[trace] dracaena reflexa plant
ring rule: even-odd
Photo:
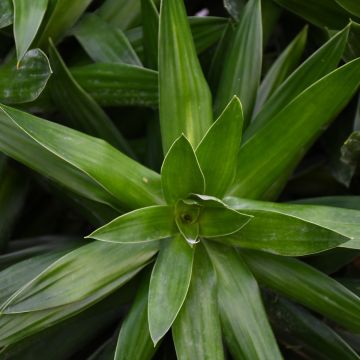
[[[87,331],[85,318],[96,315],[111,316],[105,309],[118,307],[122,293],[115,292],[142,270],[143,276],[128,314],[122,323],[111,358],[120,359],[150,359],[170,328],[178,359],[223,359],[225,346],[235,359],[278,359],[282,356],[265,311],[258,282],[265,288],[264,297],[270,318],[286,324],[286,319],[298,325],[291,331],[315,351],[310,338],[303,340],[302,333],[309,333],[327,345],[321,348],[322,356],[354,359],[358,357],[353,349],[326,324],[288,299],[293,300],[322,315],[348,331],[360,332],[360,298],[340,283],[296,257],[314,254],[340,246],[355,250],[360,248],[360,206],[330,207],[332,200],[323,201],[323,205],[287,204],[274,202],[301,158],[321,132],[352,98],[360,84],[360,59],[353,60],[338,68],[347,42],[349,26],[339,31],[294,71],[305,45],[307,28],[302,31],[276,61],[259,85],[262,65],[262,34],[261,1],[249,0],[236,26],[220,41],[212,63],[209,78],[216,90],[213,98],[199,62],[183,2],[176,0],[161,1],[160,19],[152,0],[143,0],[144,55],[147,65],[159,72],[142,68],[140,59],[118,30],[114,31],[95,14],[86,16],[72,31],[92,59],[100,63],[68,70],[51,40],[48,51],[53,77],[48,87],[53,101],[77,126],[106,140],[102,140],[1,104],[0,125],[0,150],[55,181],[75,195],[76,200],[102,223],[110,217],[114,219],[87,236],[96,240],[75,249],[50,253],[15,265],[0,273],[1,282],[0,345],[6,349],[48,328],[55,328],[68,318],[78,319],[74,332]],[[157,105],[157,75],[162,148],[165,157],[159,174],[127,156],[123,152],[133,156],[131,149],[96,100],[104,105],[126,104]],[[93,40],[105,32],[103,47],[119,45],[114,52],[98,52]],[[54,27],[49,25],[40,37],[39,46],[51,35],[55,42]],[[20,67],[26,57],[25,50],[18,45],[18,59]],[[231,42],[224,55],[223,44],[229,37]],[[118,100],[104,84],[117,91]]]

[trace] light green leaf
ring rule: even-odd
[[[263,306],[258,286],[253,276],[240,256],[237,255],[234,249],[206,242],[206,248],[216,271],[217,276],[218,300],[223,330],[226,342],[231,352],[235,359],[282,359],[280,353],[266,316]]]
[[[185,301],[173,325],[172,330],[178,360],[199,359],[205,359],[220,360],[224,359],[220,322],[218,311],[215,273],[210,260],[201,242],[196,247],[194,258],[193,271],[189,290]]]
[[[59,158],[68,163],[87,175],[115,197],[126,208],[134,208],[161,203],[161,196],[160,179],[159,175],[127,157],[102,140],[97,139],[61,125],[44,120],[12,108],[2,106],[1,108],[4,115],[6,115],[27,134],[40,145]]]
[[[194,250],[187,243],[185,239],[180,234],[170,239],[164,241],[152,272],[150,283],[149,292],[148,314],[150,334],[155,345],[167,333],[178,314],[185,300],[188,291],[191,278],[194,254]]]
[[[0,29],[5,27],[13,23],[13,7],[12,0],[1,0],[0,3]]]
[[[212,115],[211,94],[201,68],[196,52],[185,10],[183,0],[163,0],[161,4],[160,19],[159,50],[159,87],[161,128],[164,154],[168,151],[173,142],[183,133],[194,147],[197,146],[212,122]]]
[[[114,146],[122,150],[130,156],[134,156],[133,152],[119,131],[107,115],[97,103],[81,88],[70,73],[57,50],[51,41],[51,45],[49,49],[51,62],[54,72],[50,84],[51,94],[57,106],[72,122],[73,126],[79,130],[86,131],[89,135],[97,136],[107,141]]]
[[[360,196],[354,196],[347,195],[343,196],[332,196],[313,198],[297,200],[293,203],[307,204],[318,205],[330,206],[349,209],[360,210]]]
[[[58,43],[64,36],[69,29],[73,26],[83,13],[92,1],[93,0],[57,0],[54,6],[51,7],[51,13],[47,19],[46,24],[44,28],[41,32],[41,35],[37,43],[39,47],[46,47],[48,43],[48,39],[50,38],[55,42],[53,43]]]
[[[282,257],[261,252],[242,250],[241,254],[257,279],[266,286],[286,296],[335,321],[345,327],[359,333],[360,325],[360,298],[333,279],[323,273],[296,259],[288,257]]]
[[[186,200],[177,200],[175,208],[175,218],[176,224],[180,232],[189,244],[191,246],[199,241],[198,239],[199,233],[199,225],[198,220],[200,213],[200,206],[192,201]]]
[[[184,135],[182,135],[175,141],[169,150],[164,160],[161,170],[161,176],[162,186],[165,198],[168,204],[173,204],[180,199],[185,199],[192,193],[197,193],[202,194],[205,190],[205,181],[197,159],[193,149],[190,143]]]
[[[249,198],[272,198],[276,197],[294,168],[305,152],[331,120],[345,107],[357,89],[360,83],[360,59],[348,63],[329,74],[304,91],[263,127],[244,143],[240,151],[238,159],[237,178],[236,186],[230,191],[231,195]]]
[[[15,104],[33,101],[39,96],[45,87],[52,72],[50,66],[49,62],[45,54],[40,49],[34,49],[27,52],[18,66],[12,61],[0,67],[0,102],[10,104]]]
[[[174,208],[167,206],[161,205],[141,208],[125,214],[117,218],[96,230],[87,237],[106,242],[121,243],[142,243],[167,238],[178,233],[174,218]]]
[[[145,63],[147,67],[152,69],[157,70],[158,66],[158,48],[159,26],[159,14],[157,9],[153,0],[141,0],[141,8],[143,27],[143,45],[144,51]]]
[[[356,236],[360,239],[360,230],[357,225],[360,221],[360,212],[358,211],[307,205],[294,205],[255,201],[236,198],[228,198],[224,200],[230,207],[245,214],[254,216],[251,222],[240,232],[228,238],[221,240],[225,243],[243,247],[262,250],[288,256],[295,256],[306,255],[330,249],[342,244],[347,247],[347,242]]]
[[[105,294],[109,294],[117,288],[117,279],[131,273],[131,277],[145,265],[156,252],[158,247],[157,243],[138,245],[107,244],[100,242],[95,242],[78,248],[70,252],[51,265],[12,295],[2,307],[2,312],[6,314],[29,312],[48,309],[73,303],[90,297],[100,290]]]
[[[254,119],[244,135],[244,139],[248,139],[252,136],[265,124],[273,119],[285,107],[303,91],[327,74],[335,69],[342,57],[348,36],[349,31],[349,27],[347,27],[337,34],[327,42],[303,63],[275,90],[264,104],[261,110]]]
[[[293,40],[283,51],[274,62],[262,81],[257,94],[256,102],[253,117],[258,113],[266,101],[283,82],[299,63],[305,47],[307,38],[308,28],[307,25]]]
[[[215,109],[215,113],[219,115],[234,95],[238,96],[243,106],[245,123],[248,124],[254,105],[261,75],[262,59],[262,31],[261,4],[261,0],[250,0],[245,7],[240,23],[238,25],[231,43],[224,58],[222,68],[223,68],[218,89],[216,94]]]
[[[286,9],[305,19],[311,23],[317,26],[322,27],[327,27],[331,29],[339,29],[345,26],[349,20],[349,16],[343,8],[336,4],[336,2],[332,0],[314,0],[310,1],[296,0],[275,0],[275,2],[282,6]]]
[[[136,296],[127,315],[122,324],[117,343],[114,360],[150,360],[156,351],[150,336],[148,320],[148,297],[149,279],[146,275],[142,280]]]
[[[206,186],[206,193],[213,196],[222,197],[232,183],[235,177],[236,165],[239,150],[240,150],[243,122],[242,106],[238,98],[234,97],[224,110],[221,115],[208,131],[197,148],[196,153],[200,166],[205,178]]]
[[[297,348],[301,354],[310,358],[326,360],[331,359],[358,360],[360,358],[350,346],[333,330],[323,322],[304,309],[277,295],[273,296],[265,296],[265,305],[273,328],[277,336],[281,338],[287,342],[287,346],[289,346],[297,352]]]
[[[106,63],[122,63],[140,66],[142,65],[137,55],[124,34],[121,30],[109,24],[105,21],[95,14],[86,14],[72,31],[72,32],[87,53],[95,62]]]
[[[227,202],[229,206],[233,207],[237,210],[247,213],[246,209],[253,210],[261,210],[268,211],[293,217],[329,230],[328,235],[329,246],[334,244],[338,235],[337,241],[344,242],[341,246],[345,247],[356,248],[360,249],[360,211],[348,209],[344,209],[333,207],[310,205],[280,204],[277,203],[263,202],[232,198]],[[346,237],[352,241],[345,242],[340,236]],[[324,230],[324,236],[323,240],[326,244],[326,233]],[[316,238],[314,233],[314,242]]]
[[[36,35],[40,26],[48,5],[48,0],[38,0],[34,2],[26,0],[12,0],[14,8],[14,34],[16,46],[18,65],[20,63],[25,54],[28,50]]]
[[[125,64],[93,64],[70,69],[72,74],[81,87],[90,95],[102,106],[119,106],[128,105],[132,106],[136,105],[141,106],[158,106],[158,77],[156,72],[152,70]]]
[[[350,0],[335,0],[337,3],[347,11],[353,15],[359,18],[360,18],[360,4],[358,1]]]

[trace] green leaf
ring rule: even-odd
[[[243,106],[245,123],[248,124],[252,112],[261,75],[262,59],[262,31],[261,4],[260,0],[250,0],[245,7],[240,23],[238,25],[231,43],[225,56],[222,67],[223,68],[218,89],[216,94],[215,109],[215,113],[219,114],[225,107],[235,94],[238,96]]]
[[[106,63],[122,63],[140,66],[142,65],[137,55],[122,31],[109,24],[98,16],[94,14],[87,14],[81,20],[72,31],[72,32],[87,53],[95,62]]]
[[[264,310],[258,286],[253,276],[242,259],[235,252],[232,248],[206,242],[206,248],[216,271],[217,276],[218,300],[223,330],[226,342],[231,352],[235,359],[282,359],[273,335]]]
[[[2,307],[2,312],[9,314],[44,310],[80,301],[90,297],[100,290],[104,295],[113,292],[118,286],[118,279],[127,276],[132,276],[146,264],[157,251],[158,244],[131,245],[107,244],[100,242],[95,242],[79,248],[70,252],[51,265],[11,296]],[[74,286],[74,284],[81,284],[81,286]]]
[[[339,29],[343,27],[348,23],[349,17],[345,10],[341,6],[337,5],[335,1],[323,0],[312,0],[311,2],[307,1],[299,0],[275,0],[275,2],[282,6],[286,9],[305,19],[311,23],[317,26],[322,27],[327,27],[331,29]]]
[[[253,117],[258,113],[266,101],[283,82],[299,63],[305,47],[307,38],[308,28],[307,25],[293,40],[285,49],[274,62],[262,81],[257,94],[256,102]]]
[[[151,337],[155,345],[167,332],[170,328],[178,314],[185,300],[188,291],[191,278],[194,253],[194,249],[192,249],[180,234],[168,240],[164,240],[163,245],[157,258],[150,280],[148,310],[149,326]]]
[[[51,94],[57,106],[72,122],[73,126],[79,130],[86,131],[89,135],[97,136],[107,141],[114,146],[119,148],[129,155],[134,156],[133,152],[122,135],[107,115],[102,109],[78,84],[70,73],[57,50],[52,43],[49,49],[51,62],[54,70],[54,74],[50,83]]]
[[[243,122],[242,106],[238,98],[234,97],[225,109],[221,115],[211,127],[202,140],[196,150],[196,155],[205,178],[206,186],[206,193],[213,196],[222,197],[232,183],[235,177],[236,163],[241,142]]]
[[[244,5],[245,7],[246,1],[244,0],[223,0],[224,7],[227,11],[235,20],[239,21],[241,17],[241,15],[243,11]]]
[[[299,256],[319,252],[333,248],[341,244],[347,246],[347,242],[355,237],[360,238],[360,231],[357,226],[360,220],[360,212],[358,211],[307,205],[299,205],[281,204],[248,200],[236,198],[228,198],[224,200],[230,207],[245,214],[254,216],[252,220],[241,232],[223,240],[223,242],[237,246],[267,251],[287,256]]]
[[[149,330],[148,319],[148,297],[149,279],[147,276],[143,278],[134,301],[133,302],[129,312],[124,320],[122,324],[117,343],[114,360],[144,360],[151,359],[156,350],[151,339]]]
[[[360,57],[360,44],[359,40],[360,36],[360,24],[353,21],[351,21],[351,23],[348,41],[346,49],[345,49],[343,58],[347,61],[350,61],[357,58],[358,57]]]
[[[230,192],[231,195],[249,198],[272,198],[276,197],[294,168],[305,152],[318,136],[324,128],[347,104],[360,84],[360,59],[348,63],[329,74],[304,91],[263,127],[244,143],[240,151],[238,159],[237,176],[237,183]]]
[[[320,205],[337,207],[342,208],[352,209],[356,210],[360,210],[360,196],[348,196],[344,195],[346,196],[331,196],[315,198],[303,199],[297,201],[294,203],[307,204]]]
[[[359,18],[360,18],[360,3],[356,1],[350,0],[335,0],[337,3],[347,11],[353,15]]]
[[[183,0],[163,0],[161,4],[160,19],[159,48],[159,77],[160,119],[164,154],[168,151],[173,142],[183,133],[189,140],[192,146],[196,147],[212,122],[212,113],[211,94],[201,68],[196,52],[185,10]]]
[[[164,160],[161,170],[161,176],[162,186],[165,198],[168,204],[173,204],[180,199],[186,199],[190,193],[197,193],[202,194],[205,190],[205,181],[197,159],[193,149],[190,143],[186,137],[182,135],[175,141],[169,150]]]
[[[337,34],[327,42],[295,70],[272,94],[264,104],[261,110],[254,119],[244,135],[244,139],[248,139],[252,136],[265,124],[273,119],[285,107],[303,91],[327,74],[335,69],[342,57],[348,36],[349,31],[349,27],[347,27]]]
[[[158,106],[158,77],[156,72],[152,70],[125,64],[93,64],[70,69],[72,74],[81,87],[102,106],[121,106],[125,105],[154,106]]]
[[[71,0],[57,0],[55,4],[52,8],[44,28],[41,32],[41,35],[37,43],[39,47],[46,47],[48,44],[48,39],[50,38],[55,42],[53,43],[58,43],[64,36],[69,29],[73,26],[83,13],[92,1],[93,0],[79,0],[75,1]]]
[[[50,66],[49,62],[45,54],[40,49],[34,49],[27,52],[18,66],[12,61],[0,67],[0,102],[10,104],[15,104],[33,101],[39,96],[45,87],[52,72]]]
[[[267,311],[272,325],[277,336],[286,342],[287,346],[297,352],[310,358],[327,360],[328,359],[359,359],[359,357],[351,347],[337,334],[329,327],[306,310],[293,304],[285,299],[277,296],[265,296],[265,302]]]
[[[125,214],[115,219],[109,223],[99,228],[86,237],[106,242],[121,243],[142,243],[167,238],[178,233],[174,218],[174,208],[167,206],[161,205],[141,208]]]
[[[28,50],[36,35],[40,26],[48,5],[48,0],[39,0],[34,2],[30,2],[27,0],[13,0],[14,12],[14,34],[16,46],[18,65],[20,63],[25,54]]]
[[[143,27],[143,45],[144,51],[145,63],[147,67],[152,69],[157,70],[158,66],[158,47],[159,25],[159,14],[157,9],[153,0],[141,0],[141,8]]]
[[[178,360],[199,359],[205,359],[220,360],[224,359],[220,322],[216,297],[216,277],[210,260],[202,244],[197,244],[195,252],[192,276],[188,293],[185,301],[173,325],[172,330]]]
[[[1,1],[0,2],[0,29],[5,27],[13,23],[13,7],[12,0],[3,0]]]
[[[95,202],[109,205],[115,209],[120,207],[119,202],[89,176],[65,161],[61,158],[55,155],[46,148],[40,145],[18,126],[13,121],[7,114],[1,111],[0,114],[0,123],[1,127],[0,136],[0,151],[17,160],[34,170],[56,182],[56,183],[85,198]]]
[[[360,249],[360,228],[358,225],[360,222],[360,211],[355,210],[313,205],[277,204],[278,203],[263,202],[244,200],[239,200],[232,198],[228,203],[229,205],[237,210],[247,212],[246,209],[263,210],[294,217],[321,227],[348,238],[352,240],[341,244],[345,247],[352,247]],[[328,233],[329,240],[331,243],[331,238],[335,236]],[[341,241],[340,237],[338,240]]]
[[[192,201],[188,200],[177,200],[175,208],[175,218],[176,224],[180,232],[189,244],[191,246],[198,242],[199,230],[199,225],[198,220],[200,213],[200,206]]]
[[[59,158],[68,163],[87,175],[115,197],[126,208],[134,208],[161,203],[161,196],[160,179],[159,175],[127,157],[102,140],[94,138],[74,130],[55,123],[50,122],[12,108],[1,106],[2,112],[7,116],[28,135],[40,145]]]
[[[300,261],[293,258],[278,256],[256,251],[242,250],[242,255],[257,279],[266,286],[286,296],[335,321],[339,324],[353,331],[359,332],[360,326],[360,298],[333,279],[323,273]]]

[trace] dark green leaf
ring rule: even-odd
[[[346,10],[353,15],[357,16],[356,17],[360,18],[360,4],[358,1],[350,0],[335,0],[338,4]]]
[[[158,243],[139,245],[106,244],[101,242],[95,242],[79,248],[70,252],[48,267],[34,279],[27,283],[18,291],[6,301],[2,308],[2,312],[6,314],[28,312],[50,309],[83,300],[100,291],[105,295],[110,293],[120,286],[118,281],[125,276],[129,279],[137,273],[151,258],[157,251]],[[81,284],[81,286],[72,286],[75,284]]]
[[[191,278],[194,253],[194,249],[189,246],[181,234],[170,239],[163,241],[163,246],[160,251],[153,269],[150,282],[148,310],[150,335],[155,345],[167,333],[178,314],[185,300],[188,291]]]
[[[190,286],[186,299],[173,325],[172,330],[178,360],[199,359],[223,360],[224,356],[221,335],[221,330],[216,297],[216,277],[210,260],[202,244],[197,244],[195,252],[193,270]]]
[[[223,70],[221,76],[218,90],[216,94],[215,113],[219,114],[225,107],[235,94],[238,96],[243,106],[245,123],[248,124],[252,112],[261,75],[262,59],[262,31],[261,4],[260,0],[250,0],[245,7],[240,23],[239,23],[222,65]]]
[[[6,115],[26,133],[43,147],[53,154],[86,174],[119,200],[126,208],[135,208],[148,205],[152,205],[162,202],[161,197],[160,179],[159,175],[127,157],[102,140],[94,138],[61,125],[44,120],[23,112],[2,105],[2,111]]]
[[[223,2],[224,6],[227,11],[234,19],[238,21],[240,20],[243,9],[246,3],[246,1],[244,0],[223,0]]]
[[[40,49],[34,49],[27,52],[22,59],[21,63],[17,67],[14,60],[0,67],[0,102],[10,104],[14,104],[28,102],[35,100],[41,93],[45,87],[52,72],[50,66],[49,62],[45,54]]]
[[[83,17],[81,21],[72,31],[72,32],[88,54],[95,62],[106,63],[122,63],[141,66],[141,62],[126,37],[121,30],[109,24],[98,16],[94,14],[88,14]]]
[[[360,326],[360,298],[333,279],[323,273],[300,261],[293,258],[279,256],[258,252],[246,250],[242,250],[242,255],[257,279],[266,286],[286,296],[335,321],[346,328],[359,332]]]
[[[13,20],[13,7],[12,0],[1,0],[0,3],[0,29],[12,24]]]
[[[231,191],[231,195],[249,198],[272,198],[276,197],[294,168],[305,152],[325,127],[345,106],[354,94],[360,83],[360,59],[351,62],[339,68],[323,78],[304,91],[263,127],[245,142],[239,153],[237,173],[237,182]]]
[[[305,27],[294,39],[279,56],[273,64],[262,81],[257,94],[256,102],[253,117],[258,113],[266,101],[283,82],[298,64],[299,63],[305,47],[307,38],[308,27]]]
[[[116,128],[107,115],[95,101],[79,86],[67,68],[60,55],[52,43],[49,50],[52,67],[53,65],[54,74],[50,83],[51,93],[54,100],[58,107],[72,122],[75,128],[86,131],[89,135],[97,136],[107,141],[114,146],[121,149],[130,156],[134,156],[131,149],[117,128]]]
[[[219,305],[223,331],[228,347],[235,359],[282,359],[266,316],[263,306],[258,286],[253,276],[242,259],[236,253],[231,247],[224,247],[220,245],[216,245],[206,242],[206,248],[209,254],[217,274],[218,301]]]
[[[185,10],[183,0],[165,0],[161,2],[159,45],[159,72],[160,116],[163,147],[165,154],[173,143],[183,132],[193,146],[196,147],[212,122],[212,113],[211,94],[201,68],[196,52]]]
[[[180,136],[173,144],[169,150],[164,160],[161,171],[161,178],[164,195],[168,204],[173,204],[180,199],[186,199],[190,193],[197,193],[202,194],[205,190],[205,181],[197,159],[193,149],[190,143],[185,136]]]
[[[208,131],[197,148],[196,153],[200,166],[205,178],[206,186],[206,194],[221,197],[225,194],[227,190],[234,180],[238,153],[240,149],[243,124],[243,116],[241,104],[238,98],[234,97],[217,120]]]
[[[81,87],[90,95],[102,106],[121,106],[125,105],[154,106],[158,106],[158,77],[156,72],[145,68],[123,64],[94,64],[70,69],[72,74]]]
[[[14,35],[16,44],[17,58],[19,64],[25,54],[28,50],[36,35],[46,11],[48,3],[48,0],[38,0],[34,2],[26,0],[13,0],[14,10]]]
[[[121,243],[140,243],[158,240],[167,238],[178,233],[174,218],[174,208],[163,205],[141,208],[125,214],[115,219],[109,223],[96,230],[87,237],[106,242]]]

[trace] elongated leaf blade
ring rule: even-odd
[[[272,325],[276,334],[284,340],[294,349],[301,348],[301,354],[305,353],[310,357],[323,360],[331,358],[351,359],[354,360],[360,358],[351,347],[337,334],[329,327],[306,310],[278,296],[265,296],[265,303],[269,316]]]
[[[296,165],[324,127],[342,110],[354,94],[360,83],[360,59],[351,62],[334,71],[320,80],[303,92],[262,128],[246,141],[240,151],[238,159],[237,178],[236,186],[230,191],[231,195],[242,196],[249,198],[272,198],[276,197]]]
[[[0,3],[0,29],[5,27],[13,23],[13,7],[12,0],[2,0]]]
[[[185,136],[180,136],[174,143],[169,150],[164,160],[161,170],[161,176],[162,186],[165,198],[168,204],[173,204],[180,199],[185,199],[192,193],[197,193],[202,194],[205,190],[205,181],[197,159],[193,149],[190,143]]]
[[[149,291],[148,314],[150,334],[155,345],[165,335],[172,325],[180,310],[185,300],[189,288],[191,277],[194,254],[194,250],[190,247],[182,236],[178,235],[164,242],[157,259],[151,275]]]
[[[141,106],[158,106],[158,77],[156,72],[151,70],[135,66],[124,64],[93,64],[70,69],[71,73],[82,88],[102,106],[119,106],[128,105],[132,106],[136,105]]]
[[[14,10],[14,35],[15,39],[18,63],[20,63],[25,54],[28,50],[36,35],[46,11],[48,3],[48,0],[39,0],[34,2],[30,2],[26,0],[13,0]]]
[[[15,104],[33,101],[38,97],[44,89],[52,73],[49,62],[45,54],[40,49],[34,49],[27,52],[23,57],[21,62],[18,66],[12,61],[0,67],[0,102],[10,104]]]
[[[158,49],[159,27],[159,14],[157,9],[153,0],[141,0],[141,8],[143,27],[143,43],[144,51],[145,63],[147,67],[152,69],[157,70],[158,66]]]
[[[338,4],[353,15],[359,18],[360,18],[360,5],[358,2],[350,0],[335,0]]]
[[[198,144],[212,122],[212,111],[211,94],[204,76],[197,56],[186,15],[185,7],[182,0],[165,0],[161,2],[160,21],[159,46],[159,78],[160,116],[163,147],[165,154],[173,143],[183,132],[195,148]]]
[[[157,250],[158,244],[156,243],[140,245],[133,245],[107,244],[99,242],[96,242],[83,246],[67,254],[47,268],[38,276],[24,286],[16,293],[3,305],[2,312],[7,313],[17,313],[44,310],[68,304],[85,299],[100,290],[107,291],[113,291],[112,284],[118,278],[139,269],[150,260]],[[81,286],[74,286],[74,284],[81,284]]]
[[[90,57],[96,62],[105,63],[121,63],[142,66],[141,62],[128,40],[122,31],[112,26],[95,14],[88,14],[83,17],[81,21],[72,31],[76,38]]]
[[[334,70],[340,61],[344,51],[349,31],[349,27],[347,27],[337,34],[327,42],[302,64],[289,76],[283,84],[274,91],[265,103],[261,110],[253,120],[251,125],[245,134],[245,138],[248,139],[253,135],[265,124],[270,121],[291,101],[304,90],[310,86],[322,77]]]
[[[152,205],[162,202],[161,197],[160,180],[159,175],[144,167],[124,155],[103,141],[89,136],[61,125],[50,122],[20,111],[8,107],[2,106],[2,112],[6,115],[27,134],[38,143],[53,154],[86,174],[97,182],[111,194],[119,199],[119,200],[126,208],[134,208],[148,205]]]
[[[148,320],[148,299],[149,279],[146,275],[142,280],[135,299],[132,304],[131,308],[122,325],[117,342],[116,351],[115,350],[114,360],[126,360],[130,359],[135,360],[150,360],[156,351],[150,336]]]
[[[109,223],[96,230],[87,237],[102,241],[117,243],[141,243],[163,239],[169,237],[178,233],[174,218],[174,208],[163,205],[159,205],[138,209],[123,215],[115,219]]]
[[[206,186],[206,194],[218,197],[222,197],[234,180],[235,175],[237,158],[241,143],[243,120],[242,106],[238,98],[234,97],[217,120],[208,131],[197,148],[196,153],[200,166],[205,178]]]
[[[73,26],[89,5],[93,0],[79,0],[75,1],[69,0],[58,0],[51,8],[51,13],[48,18],[45,26],[41,33],[41,35],[37,42],[39,47],[46,47],[48,43],[48,39],[50,38],[56,43],[60,41],[68,30]]]
[[[295,201],[295,203],[316,205],[331,206],[336,207],[356,210],[360,210],[360,196],[354,196],[346,195],[344,196],[328,196],[315,198],[303,199]]]
[[[279,56],[273,64],[262,81],[257,94],[256,102],[253,117],[258,113],[266,101],[283,82],[287,77],[299,63],[305,47],[307,38],[308,27],[305,27],[284,50]]]
[[[210,260],[202,244],[197,244],[195,252],[192,277],[189,290],[185,301],[173,325],[172,330],[178,360],[192,359],[190,358],[220,360],[224,359],[223,347],[222,343],[220,321],[218,313],[217,297],[216,280],[215,273]]]
[[[54,74],[50,83],[51,94],[56,104],[61,110],[72,122],[75,128],[86,132],[91,135],[99,137],[107,141],[114,146],[119,148],[129,155],[134,156],[132,151],[127,142],[119,131],[114,125],[108,116],[94,100],[83,90],[72,76],[52,42],[49,49],[52,66],[54,70]]]
[[[252,209],[256,211],[269,211],[275,213],[293,217],[302,221],[315,225],[313,230],[316,231],[316,227],[320,227],[324,230],[329,230],[329,232],[324,231],[324,242],[328,236],[329,245],[333,247],[337,241],[345,247],[354,247],[360,249],[360,211],[349,209],[344,209],[333,207],[310,205],[281,204],[238,199],[233,198],[226,202],[239,211],[247,213],[247,209]],[[344,242],[345,238],[341,240],[341,236],[351,240]],[[316,238],[316,232],[313,235],[314,242]],[[294,233],[293,237],[295,240],[296,236]]]
[[[234,95],[238,96],[243,106],[245,123],[247,126],[252,112],[261,75],[262,59],[262,31],[261,4],[260,0],[250,0],[245,7],[241,20],[236,30],[231,44],[229,48],[223,64],[223,69],[218,89],[216,94],[215,109],[215,113],[219,115]]]
[[[255,279],[244,262],[231,247],[225,247],[206,242],[206,248],[209,254],[217,275],[218,300],[222,325],[226,342],[233,356],[237,359],[282,359],[280,353],[266,316],[261,299],[260,292]]]
[[[296,259],[287,257],[282,257],[254,251],[242,250],[242,255],[257,279],[266,286],[286,296],[335,321],[341,325],[351,330],[358,332],[360,327],[360,314],[359,310],[360,306],[360,298],[333,279],[323,273]]]

